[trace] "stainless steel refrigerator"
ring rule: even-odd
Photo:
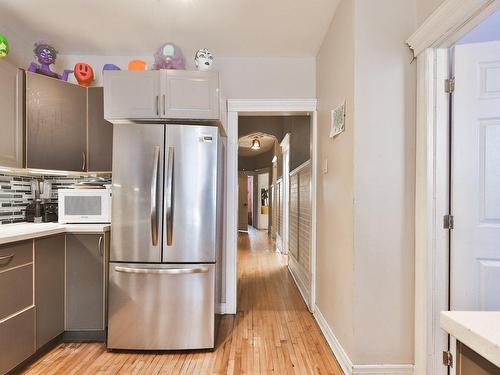
[[[211,126],[127,123],[114,126],[113,143],[113,193],[111,243],[109,273],[108,330],[107,348],[112,349],[168,350],[214,348],[214,320],[216,253],[220,246],[218,233],[220,220],[219,182],[221,163],[218,129]]]

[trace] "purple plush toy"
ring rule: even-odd
[[[155,61],[152,67],[153,70],[168,69],[178,69],[180,70],[185,69],[185,59],[183,54],[179,47],[172,43],[166,43],[158,49],[154,56]]]
[[[43,42],[35,43],[33,52],[37,58],[40,65],[34,62],[31,63],[28,69],[29,72],[37,73],[62,80],[67,82],[69,74],[73,72],[73,70],[64,70],[62,75],[57,74],[50,69],[50,65],[54,64],[57,57],[57,50],[53,47],[47,43]]]

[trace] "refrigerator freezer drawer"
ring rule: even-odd
[[[109,305],[108,338],[107,345],[109,349],[170,350],[197,349],[214,348],[214,304],[215,264],[153,264],[109,263]]]

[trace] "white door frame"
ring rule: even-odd
[[[283,214],[281,240],[281,247],[278,249],[284,254],[288,254],[289,250],[289,217],[290,201],[289,197],[290,193],[289,191],[290,181],[290,135],[288,132],[283,139],[280,144],[281,152],[283,156],[282,161],[282,194]]]
[[[236,314],[237,288],[237,217],[238,197],[237,187],[238,165],[238,113],[249,113],[290,114],[307,112],[311,114],[313,151],[311,156],[312,162],[312,252],[312,275],[311,298],[314,302],[315,297],[316,227],[316,192],[317,170],[317,118],[316,111],[317,99],[252,99],[246,100],[228,99],[227,146],[227,194],[226,275],[226,300],[221,312],[228,314]],[[316,305],[312,302],[311,306]]]
[[[444,90],[444,80],[449,78],[449,68],[448,49],[456,41],[500,7],[500,0],[445,0],[442,4],[406,42],[412,48],[417,59],[417,122],[416,147],[415,270],[415,374],[442,374],[445,368],[442,364],[441,351],[448,337],[439,327],[439,312],[448,308],[448,252],[449,248],[448,231],[443,228],[443,216],[449,213],[449,108],[448,95]]]

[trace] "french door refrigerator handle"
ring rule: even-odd
[[[157,185],[158,181],[158,173],[159,165],[160,147],[155,145],[154,149],[154,153],[153,170],[151,184],[151,194],[150,198],[151,202],[151,225],[152,245],[157,247],[158,241],[158,219],[157,215],[158,193]]]
[[[185,268],[138,268],[119,266],[114,267],[115,272],[138,274],[169,274],[174,275],[185,274],[208,273],[209,271],[208,267]]]
[[[170,146],[168,149],[167,172],[166,181],[166,190],[167,188],[166,197],[166,216],[167,246],[172,246],[173,238],[173,212],[174,208],[173,205],[174,183],[174,147]]]

